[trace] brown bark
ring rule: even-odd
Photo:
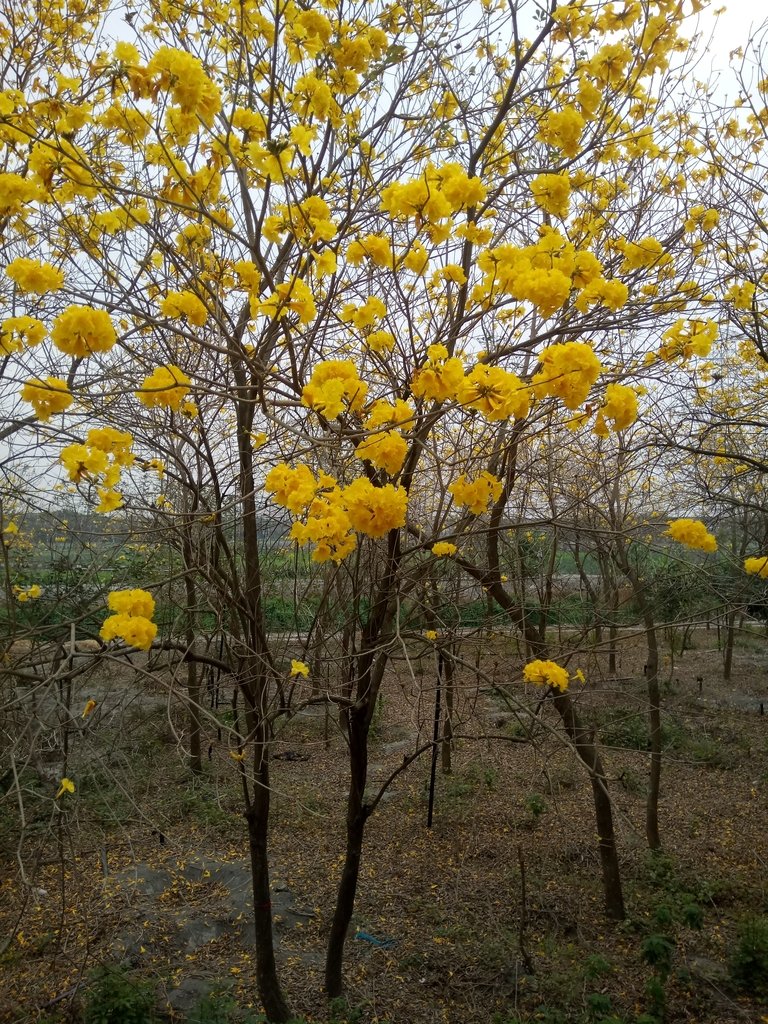
[[[245,815],[247,821],[254,907],[254,930],[256,945],[256,967],[258,991],[268,1019],[273,1024],[283,1024],[291,1019],[291,1014],[282,992],[277,973],[274,950],[267,846],[270,800],[269,764],[266,755],[266,731],[262,720],[257,740],[254,761],[254,774],[255,782]]]
[[[651,759],[649,783],[646,804],[646,836],[648,845],[651,850],[659,850],[661,846],[658,817],[662,755],[662,736],[659,680],[658,676],[659,662],[657,638],[653,620],[650,616],[646,622],[647,661],[646,678],[649,702],[650,746]]]
[[[275,959],[269,882],[268,841],[270,799],[269,750],[270,733],[267,715],[270,692],[270,681],[276,678],[269,651],[265,627],[255,497],[253,453],[250,441],[254,404],[246,401],[238,404],[238,442],[242,512],[243,578],[241,612],[244,639],[249,650],[243,669],[241,689],[245,704],[247,735],[254,743],[254,779],[251,793],[244,775],[243,784],[252,873],[258,992],[269,1020],[275,1024],[282,1024],[290,1019],[291,1015],[280,986]],[[234,362],[236,379],[245,383],[239,363]]]
[[[625,913],[619,863],[612,817],[612,806],[602,761],[592,735],[581,723],[569,694],[565,692],[554,694],[554,703],[561,717],[566,732],[573,743],[578,755],[588,770],[592,787],[601,864],[606,916],[611,920],[624,920]]]
[[[347,804],[345,857],[327,947],[325,977],[325,989],[330,998],[341,996],[343,989],[342,971],[344,948],[354,907],[361,863],[365,824],[369,813],[363,801],[367,779],[368,753],[367,745],[369,724],[361,708],[353,708],[348,716],[348,729],[350,765],[350,790]]]
[[[735,622],[736,610],[731,610],[727,612],[726,621],[726,636],[724,654],[724,660],[723,677],[725,681],[731,680],[733,654],[735,635]]]
[[[202,745],[201,736],[202,726],[200,702],[200,688],[197,664],[191,657],[187,663],[187,691],[190,738],[190,768],[194,775],[202,775]],[[182,542],[182,553],[186,572],[184,578],[186,608],[185,612],[186,624],[185,637],[188,649],[192,651],[195,642],[196,624],[195,608],[196,602],[195,584],[192,575],[194,558],[190,534],[191,525],[185,524]]]
[[[443,774],[450,774],[452,770],[452,759],[453,731],[452,718],[454,702],[454,664],[452,654],[448,653],[444,660],[444,672],[443,677],[445,704],[445,711],[441,747],[441,770]]]

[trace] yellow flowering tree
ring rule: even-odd
[[[324,696],[342,708],[351,759],[345,848],[324,979],[331,997],[342,989],[342,957],[357,891],[366,823],[375,806],[366,797],[368,736],[387,662],[399,641],[401,599],[418,589],[425,553],[447,558],[492,596],[544,664],[547,651],[501,572],[499,550],[525,449],[550,423],[608,438],[630,428],[642,404],[635,378],[672,379],[707,355],[719,328],[702,282],[719,211],[695,201],[701,142],[690,113],[673,105],[688,50],[679,0],[616,4],[452,3],[294,4],[138,4],[122,39],[110,40],[104,5],[85,1],[74,25],[57,3],[45,9],[39,40],[58,39],[62,51],[16,52],[41,10],[31,2],[8,8],[13,32],[0,37],[25,71],[0,90],[0,216],[3,220],[0,344],[14,426],[58,444],[62,471],[105,516],[129,508],[168,528],[183,559],[186,651],[192,650],[199,595],[205,591],[236,640],[229,662],[243,709],[236,736],[252,862],[259,992],[270,1020],[290,1019],[273,954],[267,851],[272,727],[305,675],[282,672],[266,625],[264,518],[286,525],[291,543],[306,549],[328,588],[343,578],[346,646]],[[609,802],[599,754],[566,689],[554,683],[553,702],[593,781],[609,915],[624,914]],[[152,645],[151,617],[116,610],[106,636]],[[160,507],[150,510],[137,476],[152,471],[161,480]],[[188,695],[199,706],[198,683],[190,668]]]

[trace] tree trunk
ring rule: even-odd
[[[187,691],[190,738],[190,768],[194,775],[202,775],[202,743],[201,739],[202,725],[200,701],[201,697],[198,669],[194,659],[190,658],[187,663]],[[182,544],[184,561],[186,570],[184,578],[186,609],[186,627],[185,632],[187,645],[191,654],[196,638],[196,594],[192,571],[194,567],[192,546],[188,526],[184,532]]]
[[[274,951],[272,915],[267,848],[270,799],[269,767],[265,745],[266,733],[265,724],[259,725],[260,741],[257,740],[254,761],[255,786],[245,814],[248,830],[254,909],[254,924],[258,991],[268,1020],[274,1024],[283,1024],[291,1019],[291,1014],[284,998],[278,978]]]
[[[598,751],[591,734],[581,724],[569,693],[555,693],[554,700],[555,706],[561,717],[567,734],[575,746],[578,755],[588,770],[592,787],[604,892],[606,916],[611,920],[624,920],[625,912],[620,872],[612,814],[612,807],[603,766]]]
[[[604,892],[606,916],[612,920],[624,920],[625,912],[617,849],[613,824],[612,807],[603,765],[591,732],[586,730],[579,719],[569,693],[559,693],[554,691],[554,705],[562,719],[566,733],[574,744],[577,754],[588,770],[592,787]],[[534,630],[499,585],[493,588],[493,596],[515,624],[523,630],[528,648],[532,647],[534,657],[542,658],[545,652]]]
[[[734,626],[735,624],[736,611],[732,610],[727,613],[726,620],[726,637],[724,655],[724,662],[723,677],[728,682],[731,678],[735,630]]]
[[[201,692],[197,666],[193,659],[189,659],[187,666],[187,693],[189,704],[190,745],[190,769],[196,775],[202,774],[202,751],[201,734],[202,728],[200,708]]]
[[[444,681],[445,713],[441,746],[441,770],[443,774],[450,774],[452,770],[452,755],[453,735],[452,718],[454,702],[454,669],[453,652],[449,650],[444,660]]]
[[[617,625],[618,605],[618,594],[615,588],[611,588],[609,611],[610,615],[609,636],[608,669],[609,676],[616,677],[617,673],[617,645],[618,629]]]
[[[368,815],[364,802],[364,796],[367,779],[368,754],[367,743],[369,724],[366,710],[355,707],[348,716],[348,731],[350,750],[350,789],[347,803],[346,842],[345,856],[327,948],[325,976],[325,988],[329,998],[338,998],[343,992],[342,971],[344,947],[354,907],[361,861],[365,826]]]
[[[649,701],[650,748],[651,759],[649,782],[646,805],[646,836],[648,845],[651,850],[659,850],[661,846],[658,817],[662,755],[662,738],[660,696],[660,690],[658,676],[659,663],[657,637],[652,618],[646,625],[647,658],[646,677]]]

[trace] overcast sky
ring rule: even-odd
[[[731,61],[730,54],[740,46],[748,53],[750,40],[768,19],[768,8],[763,8],[763,0],[728,0],[724,2],[714,0],[709,8],[698,15],[699,29],[701,36],[699,45],[707,53],[700,72],[711,67],[715,72],[720,72],[721,91],[730,99],[734,97],[736,89],[735,78],[728,70],[731,64],[738,66],[738,57]],[[715,16],[714,11],[725,9],[719,16]],[[690,19],[691,31],[696,20]]]

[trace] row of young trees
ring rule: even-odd
[[[37,596],[18,574],[14,536],[34,477],[53,492],[58,477],[111,524],[171,544],[183,611],[172,638],[155,639],[152,604],[138,593],[113,597],[106,641],[178,647],[186,657],[192,770],[201,771],[201,669],[206,663],[231,674],[239,710],[230,737],[241,779],[253,878],[259,993],[270,1021],[290,1019],[275,963],[269,893],[270,748],[276,722],[312,701],[337,708],[348,742],[350,778],[344,859],[328,945],[325,984],[331,997],[341,992],[343,952],[357,891],[366,825],[376,803],[366,799],[369,735],[387,663],[405,642],[404,608],[430,599],[445,562],[501,610],[526,644],[529,680],[551,687],[552,704],[592,783],[608,916],[624,914],[610,797],[598,744],[580,719],[565,670],[547,660],[546,629],[527,613],[522,559],[509,569],[509,537],[542,523],[569,541],[588,590],[584,546],[599,560],[613,606],[620,578],[633,588],[647,638],[652,761],[647,840],[661,844],[656,817],[661,765],[657,617],[634,553],[638,538],[688,511],[743,523],[734,555],[765,577],[764,394],[768,361],[764,340],[763,156],[766,118],[758,48],[743,68],[757,79],[732,110],[698,80],[688,12],[679,0],[549,3],[326,3],[321,10],[292,1],[136,5],[122,22],[107,2],[6,4],[2,21],[0,222],[2,226],[3,527],[7,614]],[[311,557],[311,587],[322,599],[290,671],[266,617],[275,564],[265,552],[287,532]],[[215,654],[199,654],[197,637],[212,616],[228,640]],[[694,548],[712,546],[707,531],[684,518],[671,535]]]

